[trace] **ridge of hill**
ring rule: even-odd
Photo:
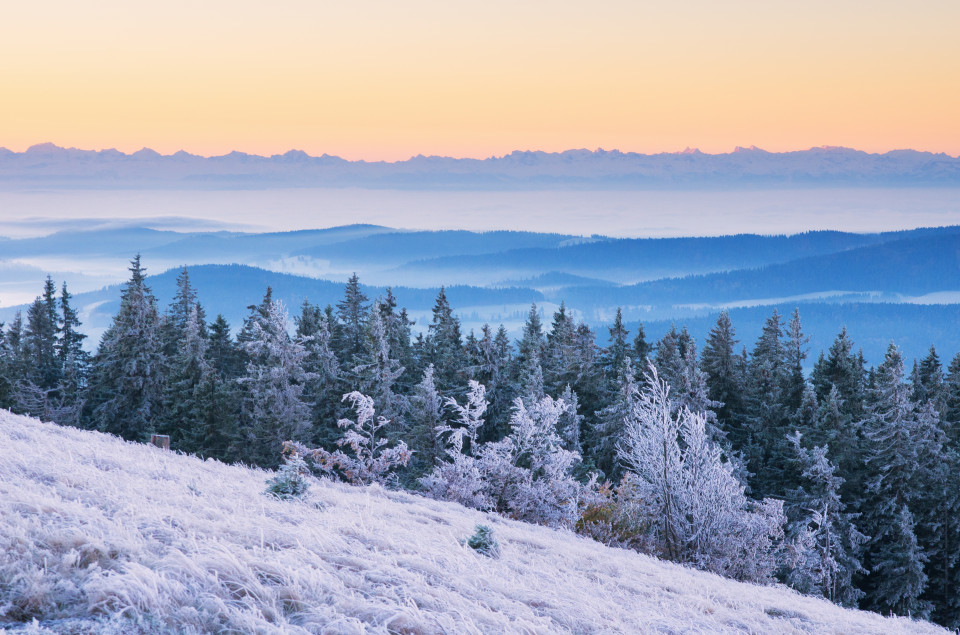
[[[946,632],[928,623],[850,610],[782,588],[748,585],[667,563],[630,551],[610,548],[571,533],[522,523],[402,492],[315,480],[304,502],[281,501],[262,495],[268,472],[181,455],[99,433],[57,426],[0,411],[0,633],[191,633],[221,631],[272,633],[644,633],[648,632],[929,633]],[[480,522],[492,527],[503,551],[497,560],[482,556],[461,543]]]
[[[587,297],[594,303],[648,304],[727,303],[791,295],[869,292],[888,295],[917,296],[946,291],[960,291],[960,231],[936,236],[912,237],[754,268],[655,280],[614,288],[575,287],[565,294],[573,304]]]

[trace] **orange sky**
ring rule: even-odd
[[[873,1],[678,0],[674,2],[531,0],[279,0],[166,0],[160,4],[120,0],[6,2],[0,13],[0,145],[17,151],[42,141],[85,148],[133,151],[146,146],[168,154],[180,149],[206,155],[240,151],[269,155],[294,148],[355,158],[399,160],[419,153],[481,157],[522,149],[614,148],[643,152],[675,151],[691,145],[713,153],[753,144],[775,152],[838,144],[875,152],[907,147],[960,155],[960,4],[957,0]]]

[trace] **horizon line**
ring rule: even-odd
[[[142,154],[165,158],[183,156],[206,159],[231,157],[235,155],[255,158],[270,159],[292,156],[303,156],[311,159],[330,158],[352,163],[370,163],[395,164],[420,159],[444,159],[470,161],[496,160],[519,154],[561,155],[571,153],[606,154],[649,157],[666,155],[681,156],[706,156],[715,157],[746,153],[759,153],[777,155],[817,151],[861,153],[868,156],[880,156],[900,152],[911,152],[958,159],[960,155],[909,148],[894,148],[881,152],[870,152],[846,146],[827,145],[811,146],[807,148],[782,151],[768,151],[754,145],[736,146],[730,152],[703,153],[699,148],[687,146],[683,150],[654,152],[624,151],[616,148],[609,150],[599,147],[592,150],[588,148],[569,148],[561,151],[527,150],[516,149],[504,154],[483,156],[456,156],[418,153],[407,158],[393,160],[349,159],[326,153],[313,155],[301,149],[293,148],[283,153],[273,154],[258,154],[235,150],[222,154],[198,154],[182,149],[170,154],[163,154],[145,146],[133,152],[125,152],[114,148],[89,149],[61,145],[48,141],[34,144],[20,152],[0,145],[0,157],[4,153],[22,155],[50,151],[72,151],[89,153],[119,155],[130,157]]]

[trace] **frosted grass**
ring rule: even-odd
[[[942,633],[931,624],[848,610],[780,588],[737,583],[627,551],[609,548],[570,533],[526,524],[405,493],[315,480],[304,502],[278,501],[263,495],[267,472],[179,455],[102,434],[55,426],[0,411],[0,633],[154,633],[158,632],[327,633],[674,633],[709,632]],[[481,523],[492,527],[503,551],[499,559],[486,558],[460,543]]]

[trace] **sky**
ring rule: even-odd
[[[960,1],[810,0],[803,2],[680,0],[675,2],[486,0],[223,1],[36,0],[5,3],[0,12],[0,146],[19,151],[41,141],[89,149],[116,148],[130,153],[145,146],[167,154],[182,149],[207,156],[239,151],[270,155],[294,149],[366,160],[401,160],[420,153],[480,158],[516,150],[615,149],[642,152],[680,151],[688,146],[715,153],[753,144],[774,152],[837,144],[874,152],[908,147],[960,156]]]

